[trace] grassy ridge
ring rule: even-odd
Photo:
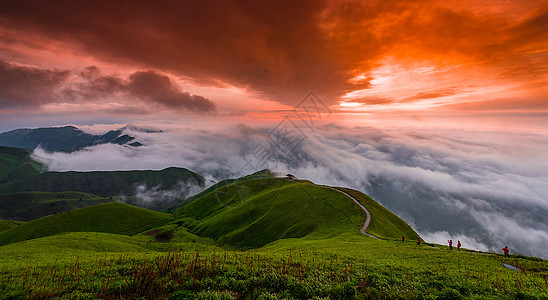
[[[22,224],[24,224],[24,222],[7,220],[0,220],[0,232],[3,231],[13,228],[17,227]]]
[[[172,215],[157,212],[120,203],[109,203],[75,210],[70,212],[58,214],[34,220],[17,227],[0,233],[0,244],[4,245],[30,239],[48,236],[66,232],[93,232],[116,233],[128,234],[133,233],[141,227],[151,224],[156,224],[168,221],[172,219]]]
[[[181,203],[180,206],[181,207],[193,201],[214,191],[222,187],[232,184],[242,182],[247,180],[256,179],[262,179],[271,178],[275,177],[275,173],[268,169],[265,169],[243,177],[232,179],[226,179],[219,182],[204,190],[197,194],[190,197]]]
[[[248,180],[222,187],[201,197],[186,205],[176,213],[195,234],[212,238],[221,244],[245,248],[260,247],[279,239],[308,237],[312,239],[330,237],[349,232],[360,235],[359,231],[366,218],[365,214],[350,198],[330,188],[303,181],[296,182],[278,178]],[[374,210],[375,216],[372,222],[373,228],[371,232],[387,238],[400,238],[402,234],[412,238],[419,237],[406,223],[363,194],[355,194],[359,199]]]
[[[61,192],[57,193],[41,192],[19,192],[21,193],[4,194],[0,194],[0,218],[25,221],[29,221],[59,212],[63,212],[79,208],[110,202],[113,200],[90,194],[78,192]]]
[[[124,195],[134,195],[136,185],[146,183],[149,188],[157,187],[161,190],[168,190],[176,187],[180,182],[184,182],[203,186],[204,180],[202,176],[183,168],[175,168],[173,167],[158,171],[147,170],[125,171],[64,172],[46,172],[38,174],[30,174],[23,179],[11,181],[0,187],[0,193],[11,193],[25,191],[37,191],[52,192],[75,191],[83,192],[105,197]]]
[[[368,228],[366,232],[373,235],[384,238],[393,238],[400,239],[402,235],[409,240],[415,240],[420,237],[408,224],[390,211],[362,192],[347,188],[336,188],[349,194],[361,203],[370,213],[372,217]]]
[[[20,179],[32,174],[38,174],[43,167],[43,166],[30,158],[32,152],[29,150],[0,146],[0,188],[9,181]]]
[[[0,233],[0,238],[45,233],[49,236],[0,246],[0,298],[13,299],[241,299],[548,299],[548,261],[518,256],[506,258],[496,254],[452,251],[440,246],[417,245],[414,241],[399,242],[402,233],[410,240],[416,234],[407,224],[361,192],[343,189],[363,203],[372,215],[370,232],[387,239],[373,239],[358,232],[365,220],[365,213],[348,197],[330,188],[303,181],[290,181],[278,178],[248,180],[225,186],[204,195],[175,212],[177,220],[168,215],[116,203],[103,204],[33,221]],[[262,248],[237,251],[220,248],[219,245],[253,248],[263,244]],[[81,231],[102,231],[111,233],[83,232],[62,233],[67,227]],[[504,263],[520,268],[520,272],[505,269]],[[145,225],[158,220],[154,228]],[[119,235],[140,233],[132,236]]]

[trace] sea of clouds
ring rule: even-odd
[[[127,130],[126,134],[132,135],[145,146],[134,147],[111,144],[98,145],[71,153],[47,153],[37,148],[33,154],[35,158],[48,164],[50,170],[65,171],[160,169],[172,166],[184,167],[202,175],[211,182],[246,175],[267,167],[282,174],[287,173],[322,184],[350,187],[365,192],[409,223],[427,241],[446,244],[448,239],[460,240],[465,248],[496,251],[508,245],[512,252],[548,258],[548,136],[536,134],[468,131],[458,130],[384,129],[365,127],[346,127],[330,124],[315,128],[294,128],[288,123],[274,128],[254,128],[239,124],[220,130],[174,128],[155,133]],[[140,193],[149,195],[161,192],[140,190]]]

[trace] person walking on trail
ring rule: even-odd
[[[452,250],[452,244],[453,244],[452,240],[448,240],[448,242],[450,250]]]
[[[402,235],[401,239],[402,243],[405,242],[405,237]]]
[[[421,243],[421,239],[419,237],[417,240],[417,245],[421,246],[420,245]]]
[[[506,257],[509,257],[509,250],[507,246],[506,246],[502,249],[504,253],[505,258]]]
[[[458,251],[460,251],[461,244],[460,240],[458,240],[457,247]]]

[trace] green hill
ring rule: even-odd
[[[0,194],[0,218],[5,219],[25,221],[30,221],[42,217],[60,212],[63,212],[75,209],[109,202],[113,201],[111,199],[105,198],[90,194],[78,192],[60,192],[56,193],[44,192],[18,192],[20,193]]]
[[[22,224],[24,224],[24,222],[7,220],[0,220],[0,232],[3,231],[20,226]]]
[[[349,194],[361,203],[370,213],[372,217],[370,223],[366,232],[375,236],[385,238],[392,238],[401,239],[402,236],[409,240],[416,240],[419,236],[407,223],[367,195],[359,191],[347,188],[336,188]]]
[[[265,169],[246,176],[238,178],[222,180],[206,189],[197,194],[190,197],[181,203],[178,207],[181,207],[215,190],[228,185],[235,183],[253,179],[259,179],[272,178],[277,175],[269,169]]]
[[[176,215],[181,218],[181,222],[197,235],[211,237],[221,244],[245,248],[259,247],[280,239],[305,237],[311,239],[331,237],[347,233],[360,234],[359,230],[366,219],[365,213],[347,196],[328,187],[316,185],[306,181],[290,181],[279,178],[253,179],[227,185],[198,198],[177,211]],[[386,238],[400,238],[402,234],[412,238],[418,238],[417,234],[403,221],[380,206],[368,197],[365,204],[376,209],[372,219],[376,219],[375,224],[386,224],[389,229],[383,231],[375,227],[372,232]]]
[[[202,186],[206,183],[202,176],[183,168],[172,167],[157,171],[151,170],[109,171],[79,172],[42,172],[46,167],[32,159],[30,150],[0,146],[0,194],[28,191],[56,192],[75,191],[94,194],[104,197],[123,195],[134,195],[136,184],[146,184],[148,188],[156,187],[161,190],[172,189],[182,182]]]
[[[6,231],[0,232],[0,244],[3,245],[35,238],[44,237],[66,232],[98,232],[127,234],[138,232],[141,228],[145,229],[150,225],[163,223],[172,219],[172,215],[157,212],[121,203],[107,203],[49,216],[32,221]]]
[[[481,253],[467,249],[451,250],[445,245],[417,244],[412,240],[419,237],[409,225],[364,194],[355,190],[316,185],[311,182],[270,177],[234,181],[207,192],[170,215],[118,203],[107,203],[46,217],[18,225],[10,221],[0,221],[0,299],[330,299],[548,299],[546,288],[548,261],[515,254],[508,258],[496,253]],[[338,188],[362,203],[372,215],[367,232],[381,238],[377,239],[363,235],[359,231],[366,218],[364,211]],[[404,242],[398,241],[403,234],[408,240]]]
[[[64,172],[46,172],[38,174],[31,174],[25,178],[9,182],[0,187],[0,193],[10,193],[26,191],[37,191],[52,192],[75,191],[89,193],[105,197],[123,195],[134,195],[136,185],[145,183],[149,188],[157,187],[161,190],[168,190],[177,187],[181,182],[204,186],[204,180],[202,176],[183,168],[170,167],[159,171],[146,170],[124,171]]]
[[[32,152],[29,150],[0,146],[0,188],[5,184],[14,180],[19,180],[33,174],[39,174],[40,170],[44,169],[44,166],[30,158]]]

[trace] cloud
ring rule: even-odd
[[[208,99],[198,95],[192,95],[187,92],[182,92],[177,88],[169,77],[150,71],[145,72],[136,72],[129,77],[129,82],[125,88],[130,95],[147,101],[155,102],[170,108],[184,108],[199,113],[210,113],[215,111],[215,104]]]
[[[413,96],[406,99],[407,101],[412,100],[416,100],[429,99],[443,97],[451,96],[466,92],[466,90],[462,90],[462,88],[460,87],[449,87],[447,88],[437,89],[433,90],[420,92]]]
[[[36,106],[56,100],[58,90],[71,74],[67,71],[44,69],[25,67],[12,65],[0,60],[0,108],[13,107],[21,107]]]
[[[167,208],[173,207],[180,203],[180,201],[185,199],[189,196],[199,193],[205,187],[192,183],[179,182],[171,190],[161,190],[158,186],[152,187],[147,187],[146,184],[140,184],[135,187],[135,196],[118,196],[116,200],[126,203],[137,206],[155,210],[164,210]]]
[[[141,71],[131,74],[127,80],[112,75],[104,76],[97,67],[93,66],[88,67],[80,73],[81,81],[70,80],[71,72],[67,70],[54,70],[15,66],[0,60],[0,107],[32,106],[36,107],[49,103],[90,103],[105,100],[112,101],[116,100],[120,103],[127,104],[122,107],[113,105],[105,110],[105,112],[119,112],[132,113],[150,110],[150,106],[157,106],[161,109],[185,109],[197,113],[214,113],[216,109],[215,103],[208,99],[199,95],[193,95],[180,89],[171,78],[153,71]],[[135,105],[135,99],[147,105]]]
[[[64,42],[74,50],[97,58],[105,62],[163,71],[188,78],[199,84],[214,86],[232,85],[248,89],[286,104],[293,104],[309,90],[314,90],[330,104],[336,103],[339,97],[352,90],[371,88],[370,78],[357,82],[351,81],[357,74],[371,72],[385,57],[394,57],[403,62],[430,61],[440,65],[457,62],[463,65],[499,66],[504,69],[523,64],[540,55],[547,39],[545,21],[548,9],[537,1],[524,1],[512,6],[503,1],[492,1],[481,6],[462,1],[449,5],[436,1],[298,1],[278,1],[270,3],[247,1],[224,1],[213,3],[190,1],[147,3],[131,3],[130,11],[126,2],[97,1],[90,3],[77,1],[45,2],[23,1],[2,3],[0,11],[0,26],[5,28],[5,41],[31,33]],[[28,47],[40,48],[39,42],[35,42]]]
[[[281,173],[289,173],[322,184],[352,187],[367,193],[408,222],[428,240],[442,242],[447,238],[460,239],[466,247],[481,249],[498,249],[506,243],[514,252],[548,258],[548,224],[544,221],[548,210],[548,202],[545,197],[548,192],[548,136],[535,134],[444,130],[420,130],[364,128],[351,128],[330,124],[313,130],[302,128],[293,134],[305,134],[304,139],[287,138],[283,139],[271,135],[271,128],[253,128],[243,124],[214,131],[204,129],[176,128],[160,133],[129,132],[144,146],[136,148],[113,145],[94,146],[74,153],[47,153],[35,151],[34,156],[47,162],[52,170],[104,170],[161,169],[170,166],[185,167],[214,180],[246,175],[266,166]],[[291,148],[283,142],[301,140]]]

